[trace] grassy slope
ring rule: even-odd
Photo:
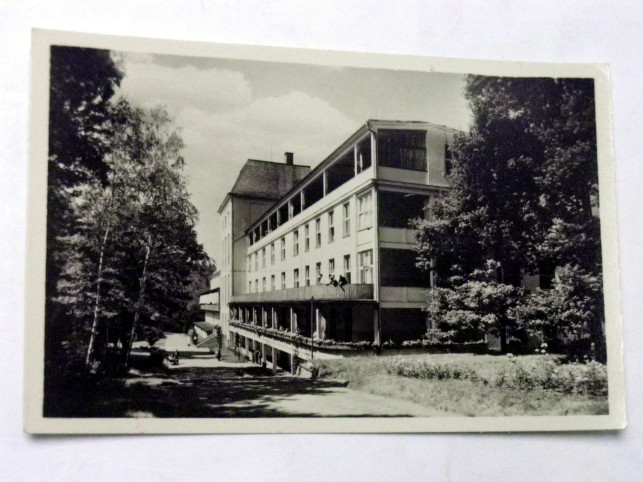
[[[324,362],[320,370],[320,377],[344,379],[348,381],[351,388],[379,395],[407,400],[449,412],[455,415],[473,416],[550,415],[585,415],[606,414],[608,410],[607,397],[567,394],[545,389],[521,390],[494,386],[494,381],[499,372],[510,363],[506,357],[485,355],[455,354],[442,354],[438,355],[417,355],[407,357],[411,359],[423,359],[435,363],[454,363],[460,366],[473,369],[489,383],[473,382],[469,380],[437,379],[426,380],[409,378],[387,374],[384,367],[385,357],[376,357],[354,358]],[[528,366],[533,363],[537,363],[538,357],[521,357],[520,361]]]

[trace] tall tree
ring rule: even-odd
[[[60,46],[51,46],[50,59],[49,137],[47,216],[47,236],[45,300],[46,359],[60,358],[65,353],[60,353],[61,343],[69,343],[72,333],[78,326],[62,293],[58,292],[65,263],[69,261],[69,244],[74,233],[77,229],[73,203],[79,186],[93,180],[104,183],[109,169],[105,160],[115,119],[110,101],[123,75],[111,53],[105,50]]]
[[[457,136],[452,148],[454,159],[451,177],[453,188],[447,196],[438,199],[433,205],[434,215],[431,220],[418,221],[418,267],[435,270],[439,284],[453,289],[472,280],[472,273],[482,268],[487,260],[498,261],[497,281],[518,287],[524,274],[549,271],[555,266],[575,265],[593,276],[599,276],[601,265],[599,220],[595,214],[598,207],[598,184],[593,80],[589,79],[509,78],[468,76],[465,94],[472,111],[474,121],[470,132]]]
[[[598,182],[597,170],[593,82],[587,79],[521,79],[469,76],[466,86],[466,96],[473,112],[474,124],[469,133],[458,136],[452,149],[455,157],[451,176],[453,188],[448,196],[437,201],[433,220],[419,223],[420,233],[418,251],[420,265],[427,268],[432,264],[444,281],[458,269],[468,272],[481,267],[486,259],[493,258],[501,263],[504,280],[512,284],[519,282],[521,272],[534,271],[544,264],[557,265],[575,262],[595,272],[600,266],[600,242],[597,218],[592,215],[592,208],[598,208],[597,188]]]
[[[85,363],[90,364],[95,354],[98,338],[102,346],[110,338],[121,343],[127,356],[136,333],[151,325],[160,328],[177,328],[181,326],[192,294],[195,277],[205,277],[210,268],[209,259],[196,239],[195,225],[198,213],[190,201],[182,171],[184,163],[181,154],[183,143],[172,121],[163,109],[158,108],[149,112],[129,106],[126,102],[119,102],[120,116],[126,120],[114,132],[111,149],[106,159],[109,167],[106,187],[97,182],[88,183],[75,202],[81,232],[71,237],[79,253],[69,257],[65,280],[69,293],[77,293],[77,311],[91,327]]]

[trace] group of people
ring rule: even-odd
[[[334,274],[330,274],[329,277],[329,281],[328,286],[331,286],[338,287],[344,291],[344,287],[347,283],[348,285],[348,280],[342,275],[339,276],[339,278],[335,278]],[[321,282],[322,276],[320,273],[319,277],[318,282]]]

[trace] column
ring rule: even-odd
[[[315,311],[315,316],[317,331],[317,335],[319,339],[324,339],[325,337],[326,320],[320,308],[316,306]]]
[[[272,368],[273,374],[276,373],[277,369],[276,356],[276,350],[273,345],[273,347],[271,347],[272,353],[271,352],[272,358]]]
[[[374,331],[374,344],[379,347],[381,344],[381,326],[379,309],[379,305],[374,308],[374,323],[373,327]]]
[[[359,172],[358,167],[359,160],[358,155],[359,155],[358,146],[360,144],[356,143],[354,146],[354,175],[357,176]]]
[[[260,307],[261,317],[261,327],[266,327],[266,310],[264,306],[263,305]]]
[[[274,329],[278,329],[277,311],[274,306],[270,308],[271,310],[271,316],[272,328]]]
[[[261,348],[262,366],[265,367],[266,365],[266,346],[264,342],[262,345],[261,343]]]
[[[296,333],[297,329],[297,325],[296,316],[293,307],[289,307],[290,321],[290,329],[291,333]]]
[[[322,174],[323,188],[323,196],[326,196],[328,191],[328,175],[327,170],[324,170]]]
[[[303,188],[302,191],[300,193],[300,198],[301,210],[302,212],[305,208],[305,194]]]

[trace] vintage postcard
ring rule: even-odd
[[[626,424],[608,66],[603,65],[490,62],[138,39],[36,30],[33,34],[26,334],[25,429],[33,433],[185,433],[537,431],[620,429]]]

